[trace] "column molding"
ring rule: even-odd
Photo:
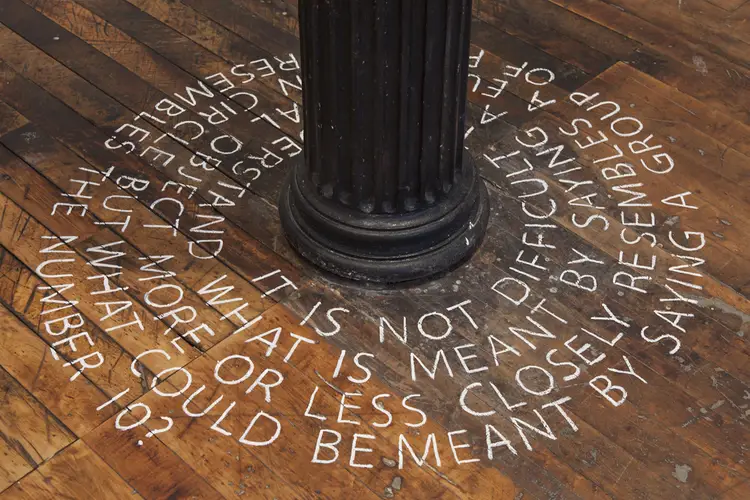
[[[452,267],[468,256],[480,241],[487,222],[487,195],[472,159],[463,148],[471,14],[471,0],[299,0],[305,129],[304,161],[294,168],[280,206],[283,226],[293,246],[317,266],[351,279],[389,283],[424,278]]]

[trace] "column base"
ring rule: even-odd
[[[486,230],[489,214],[489,200],[486,188],[470,155],[464,151],[462,179],[442,201],[428,208],[403,214],[367,214],[348,208],[325,199],[305,180],[302,165],[295,165],[282,191],[279,206],[282,226],[291,245],[307,260],[326,271],[350,280],[386,284],[425,279],[453,269],[471,256],[481,242]]]

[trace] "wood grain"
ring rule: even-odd
[[[17,483],[3,494],[7,498],[59,498],[63,497],[129,499],[142,497],[111,469],[82,441],[78,440],[60,453]],[[93,477],[97,480],[85,480]]]
[[[298,0],[5,0],[0,3],[0,347],[0,492],[4,498],[395,498],[750,499],[748,432],[750,385],[750,255],[746,244],[750,230],[750,3],[743,0],[646,1],[642,0],[474,0],[471,53],[475,60],[468,92],[467,143],[489,188],[493,214],[483,247],[464,266],[431,282],[387,291],[354,287],[319,274],[290,250],[280,230],[276,200],[289,169],[304,157],[289,155],[275,167],[261,166],[256,155],[281,140],[293,152],[301,146],[299,106]],[[654,216],[653,237],[624,246],[623,193],[598,161],[623,148],[620,164],[639,165],[640,158],[622,137],[584,149],[579,144],[610,131],[606,108],[587,109],[570,101],[574,91],[621,103],[621,113],[638,119],[676,163],[670,175],[637,174],[638,189],[654,204],[628,208],[627,215]],[[697,274],[680,275],[688,301],[666,303],[684,314],[678,330],[654,317],[675,284],[673,268],[692,262],[669,239],[687,230],[706,235]],[[179,303],[195,311],[195,320],[172,325],[156,303],[143,298],[156,283],[146,278],[143,263],[163,254],[173,255],[153,267],[166,275],[158,282],[183,292]],[[564,184],[537,147],[494,163],[491,158],[514,151],[532,130],[545,130],[561,146],[578,183]],[[103,309],[92,248],[116,241],[123,253],[112,259],[112,296],[132,306],[108,318]],[[625,293],[611,277],[622,266],[623,252],[657,259],[642,293]],[[529,229],[529,209],[544,212],[544,200],[516,183],[529,160],[557,209],[547,229]],[[552,393],[532,398],[517,379],[528,366],[547,367],[556,380]],[[523,264],[529,296],[520,307],[503,298],[493,283],[517,277]],[[243,147],[215,164],[193,162],[220,136],[234,137]],[[587,355],[605,355],[601,364],[584,363],[566,344],[582,327],[597,334]],[[333,464],[311,463],[322,430],[339,432],[338,457]],[[198,259],[187,249],[209,250],[205,237],[193,230],[211,217],[224,246],[214,258]],[[589,383],[604,374],[627,389],[627,398],[617,406]],[[518,67],[550,69],[555,80],[542,87],[507,75]],[[61,210],[76,182],[94,183],[85,210]],[[596,290],[582,290],[560,279],[568,268],[596,279]],[[53,331],[61,311],[81,320],[78,337]],[[453,321],[451,333],[438,341],[418,332],[437,326],[438,312]],[[421,466],[402,447],[405,438],[419,456],[434,436],[441,463],[429,453]],[[266,369],[284,379],[268,393],[251,383]],[[687,190],[698,210],[661,203],[664,198]],[[420,415],[399,403],[410,394],[426,414],[422,427],[409,426]],[[583,185],[596,196],[598,209],[574,205]],[[643,327],[675,334],[671,342],[644,341]],[[510,443],[487,453],[488,425]],[[552,331],[549,337],[532,335],[533,347],[519,340],[518,328]],[[273,432],[276,418],[282,431],[270,447],[247,444]],[[167,101],[184,104],[185,111],[172,117],[154,110]],[[569,137],[559,132],[583,117],[593,125]],[[601,324],[602,307],[611,307],[625,323]],[[523,351],[498,355],[490,335]],[[75,363],[84,355],[100,355],[103,363],[92,369]],[[370,401],[380,395],[394,422],[379,427],[384,411]],[[581,227],[573,216],[595,216],[604,228]],[[160,162],[149,146],[156,137],[172,163]],[[146,188],[117,185],[117,176],[141,179]],[[231,285],[224,302],[205,286]],[[65,235],[76,235],[51,254],[42,251]],[[233,82],[244,95],[220,88],[221,77]],[[518,263],[523,253],[538,255],[537,266]],[[133,130],[149,139],[121,146]],[[200,137],[177,124],[203,123]],[[187,88],[207,89],[190,105]],[[190,336],[198,322],[214,333]],[[515,418],[538,426],[524,434]],[[228,112],[228,120],[217,120],[211,109]],[[528,245],[541,233],[547,246]],[[479,381],[462,404],[461,392]],[[268,416],[249,429],[259,411]],[[582,254],[594,259],[571,267]],[[136,313],[144,326],[128,324]],[[453,450],[451,438],[468,446]],[[538,107],[540,96],[555,103]],[[627,366],[644,379],[624,373]]]

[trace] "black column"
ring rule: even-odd
[[[355,280],[389,283],[425,278],[456,266],[476,249],[486,228],[488,214],[487,191],[469,154],[464,150],[464,129],[472,0],[299,0],[304,106],[304,162],[295,167],[280,200],[281,219],[289,241],[306,259],[331,272]]]

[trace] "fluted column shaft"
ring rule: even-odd
[[[467,258],[480,242],[487,224],[487,193],[472,160],[463,146],[472,0],[299,0],[304,110],[304,162],[296,165],[280,198],[281,222],[292,246],[315,265],[350,279],[388,283],[424,278],[446,270]]]
[[[306,166],[312,182],[322,196],[366,213],[387,213],[410,212],[437,203],[452,189],[461,173],[471,10],[471,0],[304,0],[299,3],[304,81]]]

